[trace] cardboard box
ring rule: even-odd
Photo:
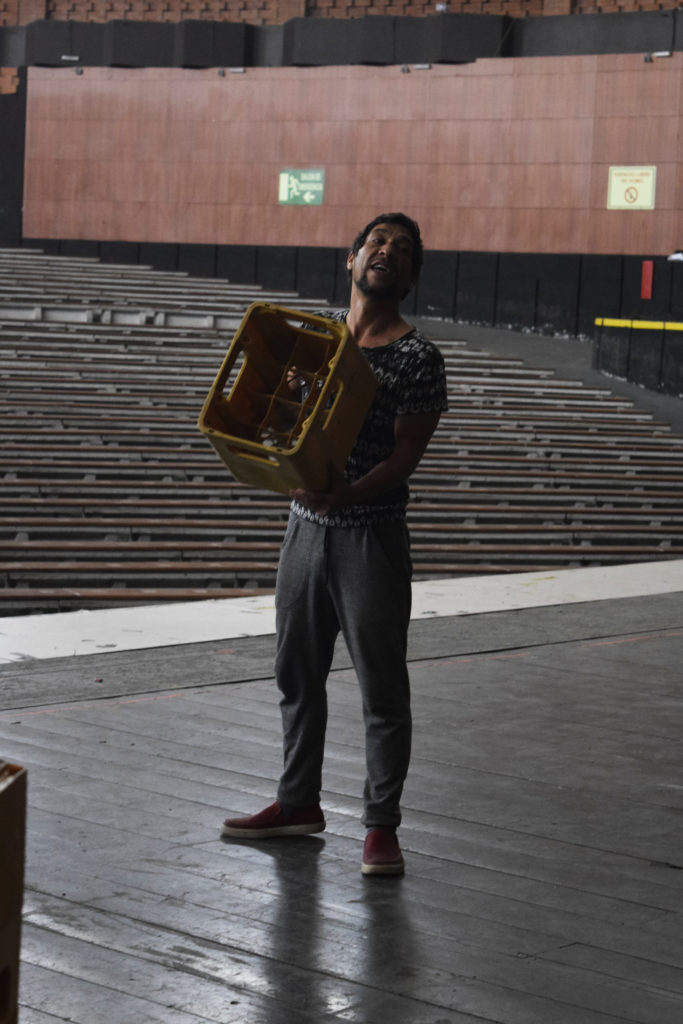
[[[24,872],[27,770],[19,766],[0,761],[0,1001],[0,1024],[16,1024],[18,1016],[18,995],[21,919],[23,896]]]

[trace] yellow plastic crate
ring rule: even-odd
[[[252,303],[245,314],[202,409],[198,424],[234,477],[253,486],[284,493],[298,487],[324,491],[328,485],[330,463],[342,471],[376,391],[376,378],[344,323],[266,303]]]

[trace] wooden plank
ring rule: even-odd
[[[66,936],[60,927],[53,931],[56,956],[46,956],[45,940],[36,942],[35,960],[56,963],[70,985],[61,985],[61,993],[75,991],[77,1001],[83,992],[96,997],[105,985],[116,1012],[116,1019],[123,1022],[168,1020],[173,1024],[207,1021],[252,1024],[287,1024],[295,1019],[310,1024],[337,1021],[352,1014],[377,1024],[390,1012],[392,1020],[425,1024],[433,1020],[433,1008],[414,998],[377,990],[377,986],[347,980],[333,963],[325,969],[298,966],[309,950],[304,934],[297,929],[297,943],[285,938],[283,924],[281,928],[284,958],[277,957],[277,950],[248,954],[218,940],[184,934],[180,937],[172,927],[150,927],[138,921],[121,921],[113,938],[104,914],[83,914],[83,924],[71,909],[77,927],[68,928]],[[65,1004],[71,1015],[74,1004],[78,1016],[69,1018],[88,1024],[94,1018],[82,1017],[82,1005],[68,998]],[[475,1018],[467,1014],[456,1013],[449,1018],[456,1024],[475,1024]],[[89,950],[80,940],[85,925],[89,933]],[[478,1016],[476,1020],[487,1024],[487,1019]],[[209,917],[216,919],[215,911]]]
[[[58,1020],[63,1022],[64,1018],[45,1011],[35,1009],[23,1003],[21,1010],[21,1024],[55,1024]]]
[[[279,1022],[357,1019],[369,1024],[413,1024],[495,1022],[499,1024],[679,1024],[683,1007],[682,871],[667,866],[682,845],[676,788],[681,705],[677,698],[682,629],[415,662],[411,666],[414,681],[415,755],[406,793],[402,840],[408,865],[406,879],[370,886],[358,870],[361,830],[358,820],[363,772],[359,697],[353,671],[338,669],[331,679],[325,798],[328,826],[324,835],[274,843],[219,842],[217,825],[226,812],[254,810],[272,797],[280,762],[277,694],[270,680],[0,713],[0,738],[8,754],[29,766],[29,829],[22,1001],[43,1017],[53,1013],[87,1024],[134,1020]]]

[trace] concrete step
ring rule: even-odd
[[[111,266],[54,258],[45,263],[35,253],[8,264],[0,257],[0,286],[11,299],[0,304],[0,372],[8,382],[1,400],[0,472],[5,500],[0,521],[1,601],[4,612],[232,595],[272,589],[278,552],[288,516],[288,498],[251,489],[234,481],[195,426],[199,410],[247,304],[257,298],[296,308],[324,308],[321,302],[133,267],[127,277]],[[409,514],[416,578],[537,570],[672,557],[681,550],[683,519],[683,440],[632,401],[524,363],[522,359],[485,353],[467,344],[464,327],[453,324],[453,338],[441,343],[449,374],[450,408],[411,484],[413,502]],[[23,310],[32,320],[11,319]],[[47,285],[41,290],[41,266]]]

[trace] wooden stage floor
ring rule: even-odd
[[[205,1024],[322,1024],[327,1021],[366,1024],[680,1024],[683,1019],[683,694],[683,600],[680,593],[419,621],[410,636],[416,739],[400,832],[408,869],[404,879],[361,877],[360,796],[363,778],[359,702],[354,676],[341,649],[331,679],[324,803],[329,828],[319,836],[250,843],[219,839],[223,816],[259,809],[272,800],[280,762],[278,710],[271,672],[272,636],[49,661],[21,667],[27,700],[10,685],[17,666],[5,667],[0,732],[0,755],[28,767],[29,793],[19,1024]],[[50,682],[55,677],[65,682],[58,696]]]

